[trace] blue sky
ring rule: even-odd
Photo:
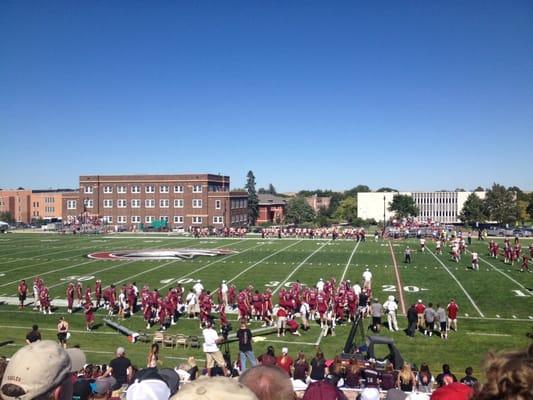
[[[0,170],[0,187],[76,187],[79,174],[169,173],[206,172],[230,174],[233,187],[243,186],[248,169],[254,171],[259,187],[273,183],[279,191],[294,191],[306,188],[346,189],[364,183],[375,189],[384,185],[404,190],[472,188],[497,182],[533,190],[533,1],[379,1],[375,2],[331,1],[52,1],[0,1],[0,133],[3,161]]]

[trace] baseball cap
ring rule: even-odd
[[[379,400],[380,398],[379,390],[375,388],[366,388],[361,392],[360,399],[363,400]]]
[[[288,352],[288,347],[283,347],[282,349],[282,353],[287,354]]]
[[[71,360],[67,352],[60,346],[56,342],[48,340],[42,340],[23,347],[16,352],[12,357],[6,369],[0,388],[2,398],[6,400],[27,400],[32,399],[48,392],[60,385],[70,372],[71,368]]]
[[[418,299],[418,303],[422,303],[422,300],[420,299]]]
[[[232,379],[224,377],[214,377],[212,378],[200,378],[186,385],[180,390],[178,394],[174,395],[170,400],[210,400],[214,399],[219,400],[258,400],[255,394],[245,386]]]
[[[126,400],[167,400],[170,396],[170,390],[166,383],[162,380],[158,379],[147,379],[140,381],[136,381],[127,388],[126,395]]]
[[[470,399],[473,394],[473,390],[469,386],[459,383],[452,383],[434,391],[431,397],[432,400],[466,400]]]
[[[86,364],[87,361],[84,353],[81,349],[73,347],[74,348],[70,348],[66,349],[66,351],[70,358],[71,362],[71,367],[70,372],[76,372],[82,370]]]
[[[160,369],[158,372],[161,377],[166,383],[170,390],[171,394],[171,396],[175,394],[178,390],[179,388],[180,378],[177,372],[173,369],[167,368],[163,368],[165,369]]]

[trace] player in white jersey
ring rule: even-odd
[[[479,264],[478,253],[476,252],[472,252],[472,269],[476,271],[479,270]]]
[[[437,240],[436,243],[436,253],[442,255],[442,244],[441,240]]]
[[[426,239],[424,238],[420,238],[420,240],[419,240],[421,252],[425,252]]]
[[[320,293],[321,292],[324,290],[324,286],[325,284],[323,280],[323,278],[319,278],[321,279],[317,282],[316,287]]]
[[[363,279],[363,288],[371,289],[372,274],[369,269],[370,268],[366,268],[362,275]]]

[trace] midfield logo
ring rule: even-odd
[[[106,252],[97,252],[88,254],[88,257],[92,259],[105,260],[183,260],[192,259],[197,256],[211,256],[237,254],[237,251],[226,249],[197,249],[183,248],[185,249],[151,250],[129,250]]]

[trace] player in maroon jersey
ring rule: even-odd
[[[358,297],[354,291],[350,289],[350,290],[347,291],[346,296],[346,300],[348,308],[349,317],[350,321],[354,321],[355,319],[358,306]]]
[[[78,307],[81,308],[82,306],[83,294],[83,290],[81,282],[78,281],[76,284],[76,293],[78,301]]]
[[[263,298],[261,294],[256,289],[252,297],[253,315],[257,321],[258,320],[261,319],[263,315]]]
[[[94,322],[93,304],[89,301],[90,302],[85,302],[83,307],[84,309],[85,318],[86,324],[86,328],[87,332],[92,330],[92,326]]]
[[[520,272],[526,272],[524,271],[530,272],[528,262],[529,262],[528,257],[528,256],[524,254],[522,257],[522,261],[521,268]]]
[[[447,306],[448,322],[448,330],[450,330],[453,328],[457,333],[457,320],[458,312],[459,308],[455,300],[455,299],[452,298],[450,302]]]
[[[52,314],[51,309],[51,305],[49,295],[49,291],[48,289],[45,285],[41,290],[39,296],[41,307],[44,315],[45,314]]]
[[[102,293],[102,284],[100,279],[97,279],[95,285],[95,292],[96,302],[96,306],[98,309],[101,305]]]
[[[241,290],[237,298],[237,302],[239,319],[245,319],[247,322],[249,319],[249,305],[247,297],[245,291]]]
[[[220,304],[219,313],[219,319],[221,328],[226,326],[228,325],[228,321],[226,313],[226,307],[224,303],[222,303]]]
[[[321,328],[325,328],[324,327],[326,323],[326,314],[328,307],[328,303],[325,296],[324,292],[319,292],[317,296],[317,310],[319,314],[321,324]]]
[[[157,318],[159,322],[160,326],[160,330],[162,331],[166,330],[167,309],[166,304],[165,306],[164,301],[161,297],[158,301]]]
[[[17,289],[19,301],[19,309],[23,309],[24,307],[24,301],[26,300],[27,294],[27,286],[25,280],[21,280],[19,284],[18,285],[18,289]]]
[[[67,286],[66,292],[67,302],[67,311],[69,314],[72,313],[74,300],[75,291],[74,284],[70,281]]]
[[[150,329],[154,322],[154,311],[152,305],[148,303],[146,303],[143,307],[143,318],[146,324],[146,329]]]
[[[91,302],[92,304],[92,295],[91,288],[89,287],[87,287],[85,291],[85,297],[84,304],[88,302]]]

